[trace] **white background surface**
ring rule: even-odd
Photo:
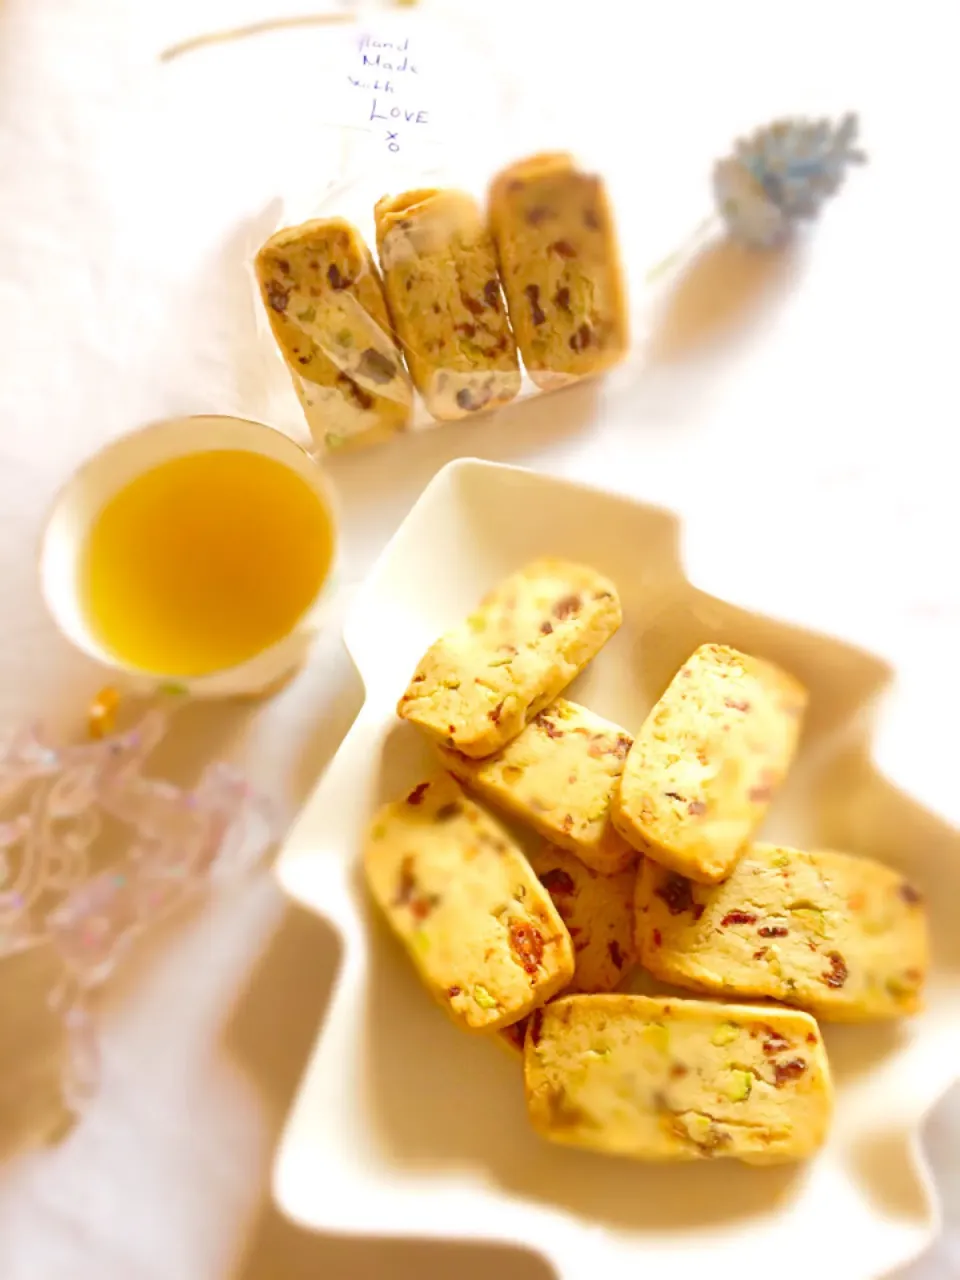
[[[858,641],[893,662],[914,706],[935,705],[960,639],[959,519],[953,458],[960,411],[953,365],[960,263],[955,233],[955,128],[960,100],[949,34],[952,4],[807,3],[802,9],[736,0],[722,7],[694,0],[640,4],[624,30],[625,6],[599,0],[590,6],[532,1],[525,7],[484,4],[482,29],[501,59],[479,82],[465,62],[478,168],[544,142],[572,142],[609,174],[648,334],[642,357],[597,395],[585,389],[330,465],[344,510],[345,579],[358,578],[439,465],[460,452],[525,463],[609,485],[680,511],[688,523],[687,560],[695,577],[698,548],[722,538],[741,563],[758,537],[777,546],[782,571],[765,592],[765,611],[793,617],[802,591],[804,621]],[[197,0],[153,6],[130,0],[0,0],[0,644],[0,710],[6,722],[39,713],[55,728],[75,728],[99,675],[58,640],[42,613],[33,581],[33,547],[47,501],[75,464],[99,443],[138,423],[179,412],[276,412],[275,388],[263,384],[242,257],[277,196],[303,182],[303,164],[332,169],[342,156],[320,119],[325,80],[288,75],[290,54],[274,36],[159,63],[159,51],[189,34],[313,8],[297,0]],[[0,1274],[7,1280],[217,1280],[222,1276],[513,1275],[542,1280],[542,1266],[521,1254],[299,1239],[263,1207],[272,1144],[323,1007],[326,933],[283,905],[267,878],[169,928],[129,966],[107,1010],[104,1093],[86,1123],[60,1149],[12,1156],[0,1168]],[[859,107],[872,165],[858,173],[801,253],[761,264],[724,251],[707,252],[657,298],[642,296],[642,270],[706,212],[708,166],[737,133],[783,111],[832,111]],[[264,709],[191,711],[171,751],[180,767],[212,750],[244,760],[256,781],[295,807],[332,753],[359,699],[333,635],[299,679]],[[931,804],[955,776],[958,751],[949,726],[918,746],[911,791]],[[931,1136],[953,1221],[960,1222],[960,1170],[949,1159],[960,1132],[958,1105],[940,1111]],[[932,1280],[960,1272],[957,1240],[909,1276]],[[0,970],[3,1007],[43,996]],[[27,1069],[15,1082],[30,1110],[33,1084]],[[0,1025],[3,1064],[12,1056],[8,1017]]]

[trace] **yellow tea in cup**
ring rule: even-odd
[[[276,429],[248,419],[224,415],[192,415],[153,423],[111,441],[78,468],[58,493],[47,515],[40,546],[38,568],[42,595],[60,632],[81,651],[112,670],[123,688],[149,694],[169,685],[196,698],[258,697],[278,689],[304,662],[337,597],[331,586],[338,548],[335,498],[321,468],[300,445]]]
[[[265,454],[242,449],[215,449],[171,458],[134,477],[105,503],[88,530],[81,558],[81,606],[91,633],[106,652],[121,663],[148,672],[193,677],[224,670],[245,662],[288,635],[317,598],[331,565],[334,539],[330,513],[314,489],[292,468]]]

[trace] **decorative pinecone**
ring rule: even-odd
[[[717,162],[712,176],[717,208],[731,236],[752,247],[766,248],[783,243],[798,220],[815,218],[824,202],[839,190],[849,165],[865,163],[865,153],[857,147],[858,117],[851,113],[844,116],[835,128],[828,119],[813,121],[802,118],[777,121],[736,142],[735,153]]]

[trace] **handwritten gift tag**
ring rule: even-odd
[[[342,99],[346,124],[369,132],[377,151],[388,155],[409,157],[411,152],[425,150],[444,133],[443,114],[438,108],[438,76],[433,73],[434,57],[427,40],[406,30],[389,27],[385,29],[366,29],[354,38],[343,76],[345,93]]]
[[[379,40],[372,36],[363,36],[360,42],[359,55],[361,62],[356,75],[348,73],[349,84],[370,98],[369,122],[377,133],[381,133],[388,151],[399,154],[408,135],[418,128],[429,127],[430,115],[428,107],[416,104],[427,101],[420,87],[420,74],[410,54],[410,37],[399,41]]]

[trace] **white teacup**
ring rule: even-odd
[[[42,539],[39,566],[42,593],[52,617],[63,634],[81,650],[123,677],[123,688],[147,692],[163,686],[176,687],[195,697],[257,696],[279,685],[302,664],[330,600],[336,561],[336,509],[330,488],[316,462],[295,442],[277,430],[249,420],[226,416],[192,416],[150,424],[113,442],[85,462],[60,491],[49,514]],[[126,664],[104,648],[92,632],[83,608],[83,554],[94,522],[108,500],[138,477],[171,459],[219,449],[251,451],[279,462],[305,480],[325,509],[333,542],[331,564],[315,599],[290,632],[248,660],[227,668],[194,677],[175,672],[149,672]]]

